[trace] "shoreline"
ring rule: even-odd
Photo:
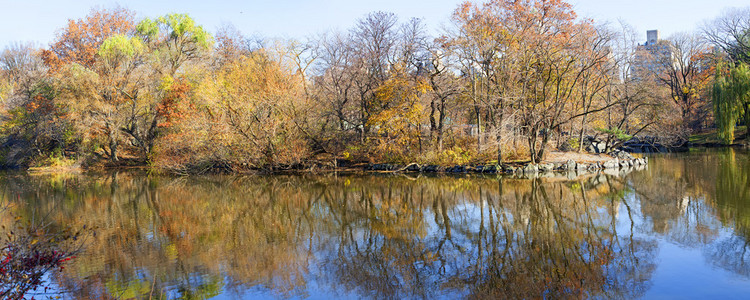
[[[195,170],[181,170],[149,166],[117,165],[98,165],[86,167],[80,165],[67,167],[34,167],[26,169],[6,169],[37,174],[48,174],[61,173],[78,174],[88,172],[127,171],[138,171],[185,176],[212,174],[263,175],[341,173],[348,174],[397,174],[401,173],[420,174],[489,174],[525,176],[543,176],[559,174],[566,174],[569,178],[571,173],[578,175],[598,172],[607,170],[617,172],[628,169],[643,167],[648,165],[648,157],[635,157],[623,151],[617,151],[618,158],[604,154],[594,154],[571,152],[550,152],[547,160],[536,164],[520,161],[497,164],[493,163],[485,164],[480,163],[457,165],[379,163],[360,162],[337,159],[333,161],[318,160],[299,165],[264,169],[243,169],[207,168],[199,171]]]

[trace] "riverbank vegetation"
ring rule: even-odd
[[[747,71],[750,22],[728,22],[733,18],[750,21],[750,10],[733,11],[704,26],[703,34],[679,34],[662,41],[672,53],[667,61],[644,48],[629,25],[599,23],[578,17],[567,2],[554,0],[494,1],[478,4],[466,2],[455,9],[447,29],[436,34],[430,33],[421,19],[399,20],[393,13],[375,12],[363,16],[347,30],[323,33],[307,40],[275,40],[246,36],[230,25],[211,33],[186,14],[141,17],[126,8],[94,9],[84,18],[71,19],[48,46],[20,43],[8,46],[0,57],[0,98],[2,105],[0,124],[0,166],[150,166],[182,172],[198,172],[211,169],[235,171],[305,167],[323,161],[336,165],[339,161],[448,164],[495,163],[514,160],[543,161],[550,150],[584,151],[593,139],[604,142],[602,152],[608,152],[635,136],[663,145],[684,145],[692,132],[717,125],[724,141],[731,143],[732,126],[749,122]]]

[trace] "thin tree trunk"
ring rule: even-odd
[[[587,115],[583,115],[582,117],[581,126],[579,134],[579,140],[578,138],[579,144],[579,146],[577,151],[580,153],[583,152],[583,142],[585,131],[585,124]]]
[[[497,116],[498,121],[497,122],[495,126],[496,128],[496,133],[497,153],[497,163],[500,164],[502,163],[502,131],[503,115],[502,108],[501,106],[501,111]]]

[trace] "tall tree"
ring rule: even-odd
[[[734,134],[735,126],[740,118],[744,118],[746,124],[750,124],[750,67],[746,64],[740,63],[726,71],[721,68],[717,68],[716,75],[713,87],[713,97],[716,123],[718,127],[718,135],[724,143],[731,144],[734,140]]]
[[[359,20],[352,32],[354,39],[355,63],[358,73],[354,78],[356,96],[358,100],[359,112],[358,125],[360,132],[360,140],[364,141],[370,131],[371,125],[370,118],[383,107],[377,107],[376,101],[375,90],[387,80],[389,70],[395,62],[396,47],[398,35],[397,26],[398,19],[394,13],[374,12]]]
[[[708,103],[704,93],[708,86],[712,69],[709,49],[698,34],[679,33],[668,39],[668,55],[658,54],[655,58],[660,67],[655,69],[657,80],[669,88],[672,101],[679,109],[685,130],[697,129],[700,125],[699,110]]]
[[[174,82],[178,71],[185,64],[199,60],[204,57],[211,50],[213,38],[187,14],[169,14],[155,19],[145,19],[138,23],[132,36],[133,41],[138,38],[144,51],[142,63],[148,63],[148,68],[139,74],[143,77],[142,87],[149,89],[151,95],[137,98],[133,97],[129,104],[126,123],[122,125],[121,130],[128,135],[140,150],[143,159],[150,161],[155,140],[159,136],[160,122],[165,119],[172,110],[174,98],[170,97],[168,83]]]
[[[125,120],[125,105],[138,97],[139,80],[133,77],[135,69],[140,63],[140,55],[143,49],[139,42],[127,37],[132,35],[134,27],[132,12],[121,8],[93,10],[83,19],[69,21],[67,26],[61,30],[55,41],[43,55],[45,61],[57,74],[63,85],[63,96],[71,106],[73,115],[78,122],[78,126],[91,136],[105,136],[109,147],[108,151],[111,161],[118,161],[117,150],[123,139],[120,132]]]
[[[735,126],[740,119],[744,119],[745,125],[750,129],[750,96],[748,96],[748,88],[750,84],[748,70],[748,64],[750,64],[750,8],[728,10],[721,16],[703,26],[704,36],[715,46],[723,50],[729,58],[729,62],[723,64],[722,68],[717,68],[713,88],[713,97],[715,118],[719,131],[719,135],[725,143],[732,143],[734,139],[734,132]]]

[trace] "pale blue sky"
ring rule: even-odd
[[[449,16],[461,0],[380,0],[366,1],[344,0],[282,0],[270,1],[192,0],[174,1],[152,0],[115,1],[105,0],[45,0],[0,0],[0,50],[13,41],[34,41],[46,46],[54,37],[55,31],[64,26],[68,19],[76,19],[85,16],[93,6],[111,7],[118,3],[137,12],[139,17],[153,17],[172,12],[187,12],[208,30],[214,32],[222,23],[231,23],[247,35],[257,34],[268,37],[302,38],[320,33],[330,29],[346,29],[352,26],[357,19],[369,12],[379,10],[394,12],[403,20],[413,17],[423,17],[433,32],[439,32],[441,24],[449,24]],[[750,0],[641,0],[619,1],[593,0],[570,0],[579,15],[593,18],[599,22],[608,20],[612,22],[622,19],[634,26],[644,37],[647,29],[659,29],[664,37],[676,32],[693,30],[704,20],[716,17],[725,7],[750,7]]]

